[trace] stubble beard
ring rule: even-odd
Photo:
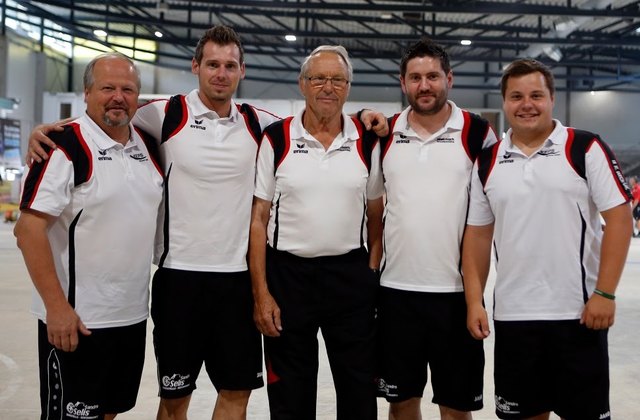
[[[434,96],[434,101],[433,105],[425,107],[419,104],[417,98],[408,99],[408,100],[413,111],[418,114],[423,116],[432,115],[439,113],[447,103],[447,97],[446,93]]]

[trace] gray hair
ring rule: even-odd
[[[310,60],[316,55],[323,52],[328,52],[333,53],[339,56],[347,66],[348,74],[348,80],[351,82],[353,79],[353,69],[347,50],[343,46],[339,45],[321,45],[313,50],[305,59],[302,64],[300,73],[299,77],[303,78],[306,76],[309,65]]]
[[[141,89],[140,71],[133,61],[125,55],[119,52],[107,52],[99,55],[92,59],[86,67],[83,78],[83,84],[85,90],[91,88],[95,81],[93,72],[95,66],[97,62],[103,59],[121,59],[127,61],[135,71],[137,78],[136,84],[139,90]]]

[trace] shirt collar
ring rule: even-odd
[[[186,101],[192,114],[193,114],[194,118],[199,118],[205,116],[212,119],[223,119],[215,111],[208,108],[202,101],[199,96],[199,90],[194,88],[186,97]],[[230,106],[231,106],[229,117],[227,119],[231,122],[235,122],[239,116],[239,112],[235,103],[232,98]]]
[[[559,120],[553,119],[554,124],[554,128],[548,137],[544,142],[541,148],[548,147],[552,145],[565,145],[567,138],[567,133],[566,129]],[[512,142],[511,135],[512,137],[512,129],[510,128],[507,132],[505,138],[505,150],[510,151],[517,151]]]
[[[452,101],[448,99],[447,103],[451,106],[451,113],[441,132],[456,131],[462,131],[464,124],[464,117],[461,109]],[[410,126],[408,120],[408,116],[412,106],[409,106],[404,109],[397,119],[393,129],[393,134],[402,134],[407,136],[418,137],[414,130]]]
[[[130,138],[127,143],[123,146],[118,142],[109,137],[109,135],[91,118],[85,113],[80,119],[89,133],[91,141],[101,150],[106,150],[112,148],[124,147],[124,149],[127,149],[136,145],[136,139],[134,128],[131,123],[129,124]]]
[[[356,126],[350,116],[342,112],[342,123],[343,121],[342,131],[334,140],[329,150],[343,145],[349,141],[355,141],[360,137]],[[312,135],[307,132],[302,123],[304,113],[306,108],[304,108],[295,115],[291,123],[290,130],[290,136],[292,140],[305,140],[318,142]]]

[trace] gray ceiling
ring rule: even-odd
[[[152,39],[161,42],[157,64],[174,67],[188,68],[195,43],[202,32],[213,24],[223,23],[234,27],[242,37],[245,48],[249,79],[278,83],[295,83],[300,60],[319,44],[341,44],[347,47],[354,60],[357,85],[397,86],[398,59],[404,47],[424,34],[446,46],[451,56],[458,88],[485,88],[496,80],[503,65],[518,57],[535,57],[553,67],[557,77],[565,80],[560,89],[582,90],[601,89],[640,90],[640,32],[640,1],[567,0],[509,1],[314,0],[266,1],[258,0],[236,0],[224,2],[167,0],[63,0],[43,1],[16,1],[27,13],[60,24],[69,35],[96,40],[109,46],[109,38],[100,40],[91,33],[96,28],[106,29],[110,34]],[[296,34],[297,42],[285,42],[285,34]],[[165,35],[160,40],[152,34],[158,29]],[[470,46],[459,45],[464,38],[473,41]]]

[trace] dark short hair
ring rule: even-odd
[[[445,49],[428,38],[424,37],[407,48],[407,49],[402,57],[400,65],[400,75],[404,77],[406,70],[408,61],[414,58],[427,56],[439,59],[443,71],[447,74],[451,71],[449,57]]]
[[[206,43],[210,41],[218,45],[223,46],[231,44],[237,45],[239,52],[240,64],[244,64],[244,50],[239,36],[231,27],[224,25],[215,25],[206,31],[199,40],[195,50],[194,59],[199,65],[203,56],[203,50]]]
[[[555,94],[555,86],[554,77],[549,67],[534,59],[527,58],[525,59],[518,59],[509,64],[503,72],[501,80],[501,93],[503,98],[505,97],[507,82],[510,77],[519,77],[538,72],[542,74],[545,80],[545,83],[552,96]]]

